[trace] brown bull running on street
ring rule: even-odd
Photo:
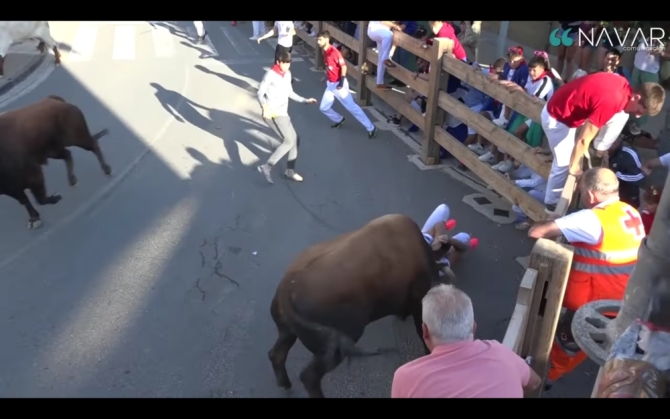
[[[32,105],[0,115],[0,193],[14,198],[25,207],[29,214],[28,228],[38,228],[41,224],[40,215],[25,194],[25,189],[30,189],[39,205],[55,204],[61,200],[61,195],[47,195],[42,166],[47,164],[49,158],[64,160],[66,167],[69,184],[73,186],[77,183],[72,156],[67,147],[75,146],[90,151],[96,155],[103,171],[107,175],[111,175],[111,167],[107,164],[97,141],[109,132],[105,129],[91,135],[82,111],[76,106],[57,96],[50,96]]]
[[[368,324],[392,314],[403,319],[412,315],[418,334],[422,337],[422,299],[433,285],[440,283],[439,272],[449,269],[435,261],[444,257],[449,245],[441,252],[434,252],[426,241],[419,227],[410,217],[394,214],[379,217],[357,230],[343,235],[330,241],[312,246],[299,255],[287,270],[278,287],[271,305],[271,314],[278,331],[277,341],[268,354],[279,386],[287,389],[292,386],[285,367],[287,355],[298,338],[314,357],[299,376],[310,397],[324,397],[321,385],[322,378],[337,367],[345,358],[380,354],[380,350],[365,350],[355,346]],[[454,277],[446,274],[443,281]]]

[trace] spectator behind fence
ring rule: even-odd
[[[468,295],[449,284],[433,287],[422,300],[423,339],[431,353],[399,367],[395,372],[392,387],[392,398],[522,398],[525,391],[532,391],[542,383],[540,378],[523,359],[497,341],[473,339],[476,327],[472,303]]]
[[[640,210],[640,214],[647,236],[650,233],[660,201],[663,188],[655,185],[651,185],[644,191],[643,204]]]
[[[468,63],[478,62],[477,51],[480,34],[480,26],[481,22],[469,21],[461,21],[460,26],[462,31],[458,34],[458,38],[465,50]]]
[[[553,94],[555,85],[547,52],[543,51],[535,51],[533,58],[528,62],[529,74],[525,87],[523,87],[513,82],[505,80],[501,81],[501,84],[506,85],[511,91],[517,90],[522,91],[529,95],[545,101],[549,100]],[[527,136],[533,121],[525,116],[516,111],[512,111],[509,122],[506,127],[507,132],[526,142],[532,147],[539,147],[541,144],[541,135]],[[511,156],[501,149],[498,150],[504,154],[503,160],[492,167],[495,170],[506,173],[512,170],[516,166],[514,160]],[[541,134],[541,129],[534,131]]]

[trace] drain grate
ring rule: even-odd
[[[476,197],[472,199],[478,204],[481,205],[487,205],[491,203],[491,201],[485,197],[483,196],[479,197]]]
[[[503,217],[509,217],[510,214],[508,210],[505,210],[494,208],[493,213],[493,215]]]

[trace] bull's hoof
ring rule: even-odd
[[[68,178],[69,183],[71,186],[75,186],[77,184],[78,180],[76,176],[74,175],[70,175]]]
[[[55,204],[59,202],[62,198],[59,194],[55,194],[48,197],[47,198],[47,204]]]
[[[36,229],[42,226],[42,221],[39,219],[32,220],[32,219],[28,222],[27,227],[29,229]]]
[[[109,165],[106,165],[102,166],[102,169],[106,176],[107,174],[107,176],[111,175],[112,170],[110,166]]]

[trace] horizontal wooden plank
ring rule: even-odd
[[[312,37],[309,35],[304,31],[300,29],[296,28],[296,35],[302,40],[310,47],[313,49],[317,49],[317,43],[316,38]]]
[[[425,48],[421,47],[426,43],[405,33],[400,31],[393,31],[394,36],[393,41],[396,46],[401,48],[427,61],[431,62],[431,55],[430,48],[432,47]]]
[[[540,99],[534,97],[522,91],[517,91],[511,92],[496,80],[489,79],[486,75],[481,72],[476,70],[468,64],[449,56],[443,57],[443,70],[454,75],[461,80],[479,90],[536,122],[541,122],[540,118],[542,110],[546,102]]]
[[[520,140],[503,129],[497,126],[483,116],[478,113],[474,112],[461,102],[441,90],[438,99],[438,106],[462,122],[471,127],[490,141],[497,146],[503,149],[508,154],[528,167],[546,179],[549,175],[551,164],[545,162],[543,157],[534,153],[533,149],[524,142]]]
[[[520,208],[528,217],[537,222],[546,220],[547,216],[544,205],[532,197],[527,193],[512,183],[499,172],[493,169],[487,164],[479,160],[477,155],[440,127],[435,127],[435,133],[434,140],[443,147],[459,161],[469,168],[472,172],[481,178],[483,182],[493,187],[495,191],[512,203],[518,205]]]
[[[357,53],[359,46],[359,41],[352,37],[347,34],[334,25],[330,23],[322,21],[323,29],[329,31],[330,35],[337,41],[341,44],[346,46],[353,51]]]
[[[356,66],[347,60],[344,61],[346,61],[347,71],[347,77],[349,77],[353,79],[354,80],[358,80],[358,79],[360,75],[360,70],[356,68]]]
[[[366,87],[373,93],[379,97],[379,98],[405,117],[414,124],[420,127],[423,127],[425,123],[424,117],[406,101],[401,93],[390,90],[376,90],[376,80],[370,76],[366,76],[365,81]]]
[[[428,91],[428,81],[417,78],[416,80],[414,77],[414,73],[398,64],[393,68],[386,67],[386,73],[390,74],[393,77],[401,81],[422,95],[427,97]],[[378,55],[372,48],[368,48],[366,54],[366,58],[376,66],[378,59]]]

